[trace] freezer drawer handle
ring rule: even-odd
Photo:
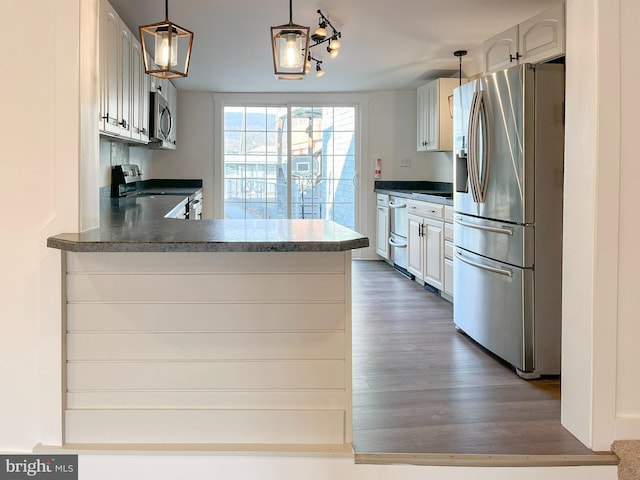
[[[513,235],[513,229],[506,227],[499,228],[501,227],[494,227],[474,224],[463,221],[460,217],[456,217],[456,223],[471,228],[488,231],[496,233],[506,234],[509,235]]]
[[[406,248],[408,244],[404,243],[398,243],[396,242],[391,238],[390,237],[388,241],[389,245],[400,248]]]
[[[390,201],[388,205],[390,209],[391,208],[406,208],[407,206],[407,204],[405,203],[398,204],[391,202]]]
[[[456,250],[456,255],[458,259],[472,266],[505,276],[512,277],[513,273],[511,270],[502,268],[497,268],[485,265],[472,261],[468,259],[463,256],[462,252]]]

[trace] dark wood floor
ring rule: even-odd
[[[356,453],[501,454],[512,455],[592,455],[590,451],[560,425],[560,383],[558,378],[526,381],[455,329],[452,320],[452,305],[401,275],[382,261],[354,261],[353,266],[353,397],[354,449]]]

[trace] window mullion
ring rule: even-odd
[[[292,136],[292,105],[288,103],[287,108],[287,200],[287,218],[290,219],[292,218],[292,201],[293,199],[292,194],[293,190],[292,185],[292,158],[291,154]]]

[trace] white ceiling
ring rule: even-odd
[[[279,81],[274,77],[270,40],[270,27],[287,23],[289,19],[289,1],[283,0],[169,0],[169,20],[194,32],[193,53],[188,77],[174,80],[177,89],[228,92],[331,92],[411,89],[429,79],[439,76],[457,76],[458,60],[452,53],[457,50],[468,50],[469,54],[463,58],[463,71],[470,76],[481,71],[481,48],[484,40],[556,4],[557,0],[293,0],[293,23],[312,26],[312,33],[318,22],[316,11],[320,9],[342,33],[340,56],[330,60],[322,46],[312,50],[316,56],[323,57],[326,74],[318,79],[311,73],[302,81]],[[136,34],[138,26],[165,20],[164,0],[109,0],[128,26]]]

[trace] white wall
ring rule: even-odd
[[[374,162],[378,158],[382,159],[382,173],[381,180],[423,180],[449,182],[453,182],[453,168],[451,152],[416,152],[417,130],[416,124],[417,112],[417,95],[414,89],[404,91],[380,91],[371,93],[369,105],[369,161]],[[411,167],[402,167],[400,161],[404,158],[410,159]],[[371,163],[368,172],[373,177],[376,163]]]
[[[3,59],[2,96],[3,113],[0,117],[0,159],[5,173],[0,178],[0,200],[3,207],[0,291],[0,375],[3,393],[0,397],[0,451],[30,451],[39,440],[55,441],[60,435],[60,275],[60,253],[46,247],[46,237],[65,231],[77,231],[79,227],[79,30],[80,0],[32,0],[26,9],[24,3],[3,0],[0,4],[4,26],[0,30],[0,42],[11,47]]]
[[[640,17],[640,3],[636,0],[621,0],[619,19],[621,27],[620,43],[621,49],[620,59],[622,67],[620,82],[621,95],[620,112],[621,129],[620,133],[619,210],[618,276],[617,305],[618,314],[617,359],[616,429],[615,439],[640,439],[640,384],[638,373],[640,362],[640,349],[638,345],[640,338],[640,295],[638,275],[640,271],[640,254],[638,247],[640,236],[640,226],[637,208],[638,188],[637,180],[640,176],[640,165],[637,140],[638,116],[640,109],[640,95],[637,84],[640,77],[640,63],[631,60],[640,42],[640,31],[637,26],[637,21]],[[610,145],[603,145],[606,150]]]
[[[150,151],[152,161],[148,162],[146,178],[168,178],[203,179],[204,218],[213,218],[214,160],[214,117],[213,94],[209,92],[190,92],[178,91],[177,130],[177,149],[173,151],[154,150]]]
[[[640,14],[640,4],[633,0],[567,0],[567,69],[565,189],[563,312],[563,370],[562,423],[585,444],[596,450],[608,450],[614,439],[640,439],[640,384],[637,380],[637,368],[640,358],[637,342],[640,333],[637,272],[640,265],[640,255],[636,248],[640,234],[635,206],[636,184],[633,175],[639,173],[636,134],[637,124],[636,113],[640,105],[636,84],[639,71],[636,62],[627,61],[638,41],[635,20]]]

